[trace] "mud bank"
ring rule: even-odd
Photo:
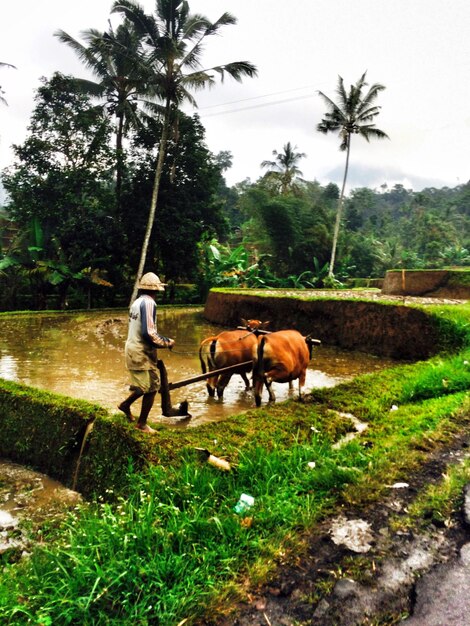
[[[404,360],[417,360],[426,359],[438,353],[443,347],[443,340],[436,321],[432,316],[422,309],[401,304],[353,299],[301,299],[294,297],[275,295],[258,295],[211,291],[208,296],[203,315],[211,322],[227,326],[235,326],[240,323],[240,318],[269,320],[271,329],[276,330],[294,328],[305,334],[311,334],[326,344]]]

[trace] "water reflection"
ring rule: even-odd
[[[0,377],[102,405],[112,411],[116,411],[116,405],[128,394],[128,382],[123,350],[127,329],[127,312],[113,313],[104,311],[75,314],[24,316],[0,319]],[[173,352],[159,351],[168,371],[169,382],[174,382],[200,374],[198,350],[201,339],[222,331],[221,327],[207,323],[202,316],[202,310],[188,309],[158,309],[158,329],[162,334],[175,338],[176,342]],[[355,352],[348,352],[323,345],[314,349],[312,362],[307,374],[306,388],[331,386],[360,374],[385,368],[394,364],[391,360]],[[231,415],[254,407],[252,392],[246,392],[241,377],[233,376],[222,401],[209,398],[203,381],[173,391],[171,395],[173,406],[187,398],[193,417],[189,425],[194,426],[206,421],[224,419]],[[160,405],[156,402],[149,422],[169,422],[161,416]],[[279,384],[274,386],[278,401],[288,397],[288,386]]]
[[[17,369],[17,362],[11,355],[7,354],[0,355],[0,377],[10,380],[16,380],[18,374]]]

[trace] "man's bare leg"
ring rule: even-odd
[[[137,399],[143,395],[141,391],[133,391],[124,401],[119,404],[117,408],[125,414],[127,418],[130,422],[134,422],[136,418],[132,415],[131,408],[131,404],[137,400]]]
[[[142,401],[141,412],[137,423],[136,428],[146,433],[151,434],[155,433],[156,431],[147,425],[147,419],[151,409],[154,403],[156,392],[151,392],[143,395]]]

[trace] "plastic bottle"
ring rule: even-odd
[[[235,513],[240,514],[246,513],[253,506],[255,501],[253,497],[250,495],[242,493],[237,503],[234,508]]]

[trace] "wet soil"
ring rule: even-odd
[[[417,579],[437,565],[458,557],[460,547],[470,540],[470,527],[466,524],[463,513],[459,511],[450,519],[439,523],[433,520],[423,530],[412,532],[394,531],[390,526],[390,518],[406,514],[407,507],[422,488],[441,480],[447,466],[470,456],[469,439],[467,434],[455,440],[452,445],[432,454],[424,466],[412,475],[407,483],[390,486],[387,497],[373,506],[362,508],[343,507],[340,518],[349,522],[358,521],[367,526],[371,537],[370,548],[367,552],[359,552],[333,542],[332,529],[339,517],[324,520],[310,536],[305,537],[305,550],[301,553],[279,560],[275,572],[264,586],[246,587],[244,601],[239,603],[230,613],[205,622],[205,626],[327,626],[395,625],[412,612],[415,601],[415,586]]]

